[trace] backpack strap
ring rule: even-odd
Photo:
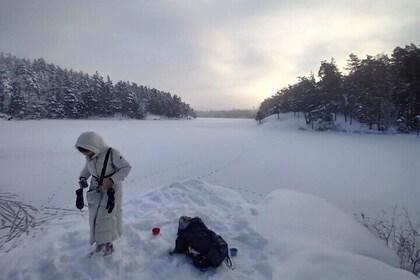
[[[101,186],[105,177],[105,175],[104,177],[106,169],[108,162],[109,156],[111,152],[112,148],[108,148],[105,158],[103,167],[101,173],[101,175],[98,181],[98,186]]]
[[[226,266],[230,268],[232,267],[232,262],[229,256],[229,254],[228,254],[225,261]]]

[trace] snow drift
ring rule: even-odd
[[[398,261],[394,253],[352,218],[324,200],[315,196],[288,190],[277,190],[272,192],[259,204],[249,204],[235,191],[198,180],[188,180],[157,188],[124,204],[125,233],[116,243],[116,253],[110,257],[95,255],[88,257],[89,232],[86,211],[56,219],[37,227],[13,250],[7,253],[0,253],[0,269],[3,279],[184,279],[325,279],[417,279],[414,275],[397,268]],[[232,269],[222,266],[206,272],[198,271],[183,254],[171,256],[167,253],[173,248],[176,237],[178,219],[181,215],[200,216],[209,228],[221,235],[231,247],[238,247],[238,255],[232,258],[233,264]],[[157,226],[161,228],[161,235],[152,236],[151,229]]]

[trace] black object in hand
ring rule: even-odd
[[[79,208],[79,210],[83,209],[84,205],[83,190],[82,188],[78,188],[80,189],[76,190],[76,206],[78,210]]]
[[[110,188],[107,192],[108,197],[107,206],[106,204],[106,209],[108,209],[108,213],[111,213],[113,211],[115,204],[115,190],[112,188]]]
[[[86,180],[79,180],[79,186],[82,188],[87,188],[88,186],[88,184]]]

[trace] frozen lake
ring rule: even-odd
[[[297,123],[303,119],[273,119],[260,126],[253,120],[203,119],[178,121],[172,120],[80,120],[0,121],[0,191],[16,194],[22,199],[38,207],[42,206],[74,208],[74,191],[78,188],[77,179],[84,162],[83,156],[75,150],[74,144],[81,131],[95,131],[102,135],[108,145],[120,150],[133,166],[132,171],[125,183],[125,200],[141,194],[153,188],[179,181],[198,178],[213,184],[227,187],[239,192],[248,202],[257,203],[269,192],[276,189],[289,189],[314,194],[331,202],[349,214],[364,212],[376,216],[383,208],[387,211],[396,205],[407,208],[410,214],[420,218],[420,208],[418,201],[420,194],[420,138],[412,135],[376,135],[307,131],[299,130]]]

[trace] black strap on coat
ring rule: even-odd
[[[98,180],[98,186],[101,186],[105,177],[104,175],[105,175],[107,165],[110,153],[112,149],[113,148],[108,148],[105,158],[103,167],[101,173],[100,178]]]

